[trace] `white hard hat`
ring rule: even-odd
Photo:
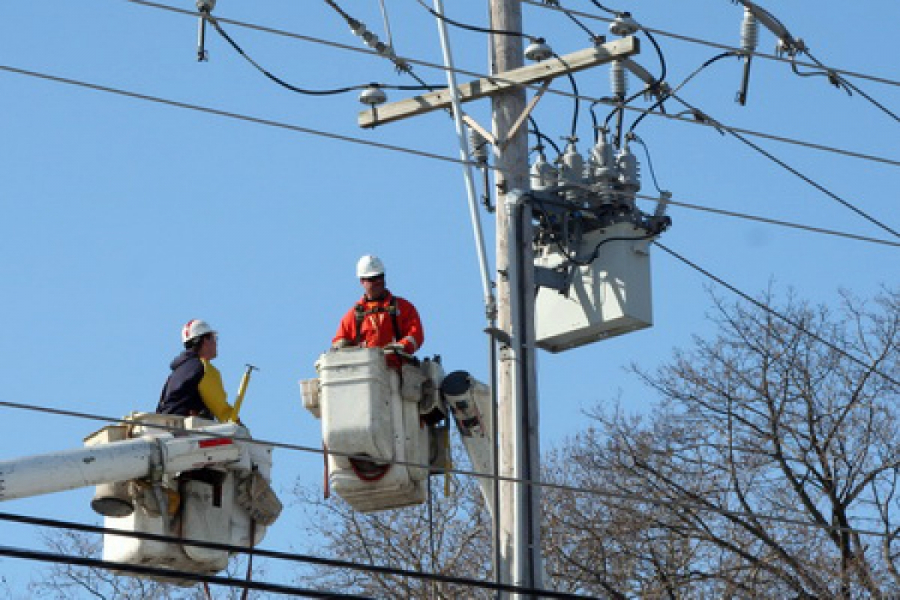
[[[210,333],[217,333],[205,321],[197,319],[192,319],[186,323],[182,329],[182,342],[184,343]]]
[[[384,264],[377,256],[371,255],[364,255],[358,260],[356,271],[359,278],[368,277],[373,277],[379,275],[383,275],[385,272]]]

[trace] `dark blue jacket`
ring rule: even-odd
[[[171,362],[170,367],[172,371],[163,388],[156,412],[162,414],[169,414],[187,416],[194,415],[206,418],[213,418],[200,395],[198,387],[204,375],[204,367],[199,357],[193,349],[184,351]]]

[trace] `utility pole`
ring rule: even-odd
[[[524,87],[513,87],[492,96],[493,135],[498,142],[496,147],[497,187],[496,233],[498,328],[510,334],[510,342],[501,348],[498,369],[498,447],[499,474],[503,477],[532,481],[540,480],[534,332],[533,256],[531,245],[531,222],[530,209],[509,192],[529,189],[527,126],[512,133],[513,125],[526,109],[526,93]],[[495,518],[499,530],[501,582],[532,588],[543,588],[540,534],[540,488],[533,485],[504,481],[499,484],[499,503]],[[491,34],[491,74],[504,73],[523,66],[523,45],[521,36]],[[489,0],[492,29],[514,32],[523,31],[520,0]]]
[[[487,138],[494,147],[496,173],[496,326],[489,329],[500,347],[496,386],[497,408],[496,428],[497,458],[494,464],[503,480],[496,487],[498,499],[488,501],[495,519],[499,582],[534,589],[544,589],[540,531],[540,467],[536,363],[535,306],[535,264],[532,243],[532,208],[525,194],[530,188],[526,119],[551,79],[618,60],[626,62],[627,69],[639,68],[627,59],[640,51],[638,40],[630,36],[525,66],[522,32],[521,0],[489,0],[492,29],[514,33],[490,35],[490,76],[457,86],[453,77],[448,77],[449,89],[441,89],[388,104],[374,103],[358,115],[358,124],[367,129],[442,109],[461,113],[460,104],[491,97],[493,132],[489,132],[468,115],[456,113],[458,131],[460,118]],[[530,104],[526,105],[526,86],[541,85]],[[436,1],[437,14],[443,15],[442,2]],[[445,60],[450,52],[445,46]]]

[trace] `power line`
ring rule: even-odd
[[[900,248],[900,241],[887,240],[816,227],[732,211],[693,204],[672,199],[667,199],[666,203],[688,209],[757,222],[826,235],[892,247]],[[641,194],[635,194],[636,198],[660,203],[660,198]]]
[[[749,53],[738,47],[689,36],[655,28],[645,27],[641,25],[642,29],[670,38],[697,44],[721,50],[740,52],[744,54],[790,65],[793,62],[801,66],[813,68],[822,66],[809,63],[798,62],[776,55],[758,52]],[[525,4],[558,12],[569,13],[588,18],[609,23],[613,22],[613,19],[556,5],[547,4],[537,0],[520,0]],[[887,85],[900,87],[900,81],[873,75],[842,69],[828,68],[832,72],[847,76],[871,81]]]
[[[675,94],[670,96],[689,109],[698,118],[710,121],[716,129],[720,128],[799,178],[853,212],[896,237],[900,238],[899,232],[839,196],[756,144],[713,119]]]
[[[539,593],[540,597],[568,599],[582,599],[584,596],[549,590],[537,589],[436,573],[350,561],[291,552],[281,552],[260,548],[210,542],[173,536],[125,530],[62,520],[0,512],[0,520],[26,525],[78,531],[86,533],[120,536],[143,540],[191,546],[234,553],[251,554],[257,557],[314,565],[324,567],[347,569],[370,573],[417,579],[505,592],[533,594]],[[239,586],[246,584],[244,580],[236,580]],[[180,577],[182,572],[177,572]]]
[[[493,589],[524,590],[515,586],[433,573],[429,573],[295,553],[275,551],[256,547],[252,548],[134,531],[123,530],[69,521],[0,512],[0,520],[28,525],[80,531],[88,533],[110,534],[154,541],[168,542],[241,553],[253,554],[260,557],[313,564],[319,566],[342,568],[458,584]],[[702,502],[687,500],[654,498],[643,495],[546,482],[533,482],[521,481],[525,483],[559,491],[591,495],[626,502],[645,503],[666,508],[674,507],[717,514],[735,518],[753,518],[773,523],[809,527],[830,532],[846,532],[875,537],[892,537],[884,532],[809,521],[785,516],[749,513],[715,506]],[[800,511],[794,511],[799,515],[807,514]],[[479,476],[490,477],[489,473]],[[567,598],[574,596],[561,596]]]
[[[237,120],[345,142],[408,154],[454,164],[480,166],[480,163],[396,145],[387,144],[319,130],[272,120],[159,97],[23,69],[6,65],[0,65],[0,70],[22,75],[127,97]],[[899,246],[896,242],[767,218],[672,200],[671,204],[695,210],[817,233],[894,247]],[[658,202],[659,198],[638,194],[637,198]],[[492,165],[491,169],[497,171]]]
[[[671,504],[696,509],[701,507],[690,503],[662,501],[655,499],[635,497],[631,495],[561,483],[518,478],[489,473],[454,468],[437,468],[438,473],[495,480],[501,482],[539,487],[557,491],[619,499],[628,501],[643,500],[649,503],[665,506]],[[657,241],[654,243],[670,254],[759,307],[770,312],[854,362],[863,366],[895,385],[900,385],[897,381],[816,335],[762,304],[738,289],[677,254]],[[40,413],[52,414],[113,423],[123,423],[123,420],[106,416],[28,404],[0,401],[0,407],[4,407]],[[253,443],[293,451],[324,455],[325,451],[321,448],[260,439],[241,439],[241,443]],[[425,465],[392,459],[378,461],[388,464],[416,467],[428,467]],[[173,428],[163,425],[144,423],[145,427],[166,430],[176,430],[184,434],[184,429]],[[771,520],[801,524],[805,522],[772,517],[763,517]],[[359,457],[354,454],[327,450],[329,454],[340,456]],[[829,530],[838,530],[840,527],[828,527]],[[738,512],[728,512],[733,515],[743,514]],[[729,511],[717,510],[723,514]],[[0,512],[0,521],[4,518]]]
[[[900,161],[804,141],[740,128],[731,128],[735,131],[748,135],[813,149],[900,167]],[[370,56],[377,55],[375,52],[357,47],[292,32],[221,17],[216,18],[220,22],[253,30],[307,42],[319,44]],[[480,79],[487,77],[482,73],[457,68],[451,69],[443,65],[413,58],[403,58],[410,63],[443,71],[448,71]],[[147,0],[124,0],[131,3],[167,11],[197,19],[198,13]],[[668,119],[692,125],[711,126],[708,124],[677,116],[658,113],[650,113],[654,116]],[[580,95],[580,100],[609,104],[609,99]],[[545,92],[565,97],[574,97],[570,92],[548,88]],[[515,83],[536,91],[541,89],[539,85]],[[649,111],[629,106],[623,109],[646,114]],[[492,74],[491,79],[502,82],[503,78]],[[648,31],[660,33],[656,30],[643,28]]]
[[[14,67],[7,65],[0,65],[0,70],[18,74],[132,98],[195,111],[276,128],[323,137],[336,140],[409,154],[451,163],[467,164],[459,159],[424,151],[323,131],[263,118],[213,108],[120,89]],[[478,165],[472,162],[468,164]]]
[[[762,310],[778,318],[791,326],[860,366],[881,377],[893,385],[900,387],[900,380],[895,379],[870,364],[842,349],[819,335],[808,330],[801,324],[771,308],[722,279],[679,254],[658,241],[653,241],[654,244],[675,258]]]
[[[434,17],[458,28],[470,31],[494,35],[502,35],[525,38],[532,42],[544,39],[542,38],[518,31],[500,30],[492,28],[486,28],[460,22],[449,18],[444,15],[437,12],[426,4],[421,0],[413,0]]]
[[[378,83],[367,83],[330,89],[316,89],[302,88],[286,82],[263,67],[247,54],[243,49],[221,26],[216,18],[208,15],[207,19],[221,37],[241,56],[251,65],[266,77],[277,84],[291,91],[305,95],[320,96],[336,95],[365,89],[370,86],[391,89],[415,91],[416,90],[433,90],[434,86],[424,84],[412,86],[407,86]]]
[[[310,598],[343,598],[363,600],[376,600],[372,597],[353,594],[314,590],[280,584],[197,573],[167,568],[149,566],[76,556],[69,556],[43,551],[27,550],[6,546],[0,546],[0,556],[57,564],[73,565],[98,569],[104,569],[157,578],[177,578],[198,583],[216,584],[234,588],[242,588],[282,595]]]

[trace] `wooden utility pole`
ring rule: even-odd
[[[638,41],[632,37],[611,41],[525,67],[522,32],[521,0],[489,0],[492,29],[509,33],[490,35],[490,76],[385,105],[373,107],[357,115],[360,127],[372,127],[447,108],[459,109],[460,104],[491,96],[493,132],[488,132],[467,115],[455,115],[490,139],[495,151],[496,213],[496,326],[488,328],[500,343],[496,390],[497,404],[496,435],[498,454],[495,465],[501,478],[517,480],[499,482],[496,501],[489,501],[495,521],[497,567],[500,582],[533,589],[544,588],[540,532],[540,474],[535,329],[535,292],[531,208],[524,195],[530,189],[526,118],[551,79],[620,59],[630,70],[640,68],[627,59],[640,51]],[[526,106],[526,85],[542,84],[531,104]],[[438,14],[443,14],[442,3],[435,1]]]
[[[493,134],[498,143],[495,163],[497,191],[496,235],[498,322],[499,330],[510,333],[510,343],[501,347],[498,371],[498,458],[500,476],[535,482],[540,479],[536,375],[535,371],[533,265],[530,207],[521,205],[509,192],[529,190],[527,126],[513,132],[513,126],[526,108],[526,93],[523,87],[513,87],[492,95]],[[499,503],[496,512],[501,563],[499,567],[501,582],[532,588],[543,588],[540,534],[540,488],[532,485],[505,481],[500,483]],[[523,66],[523,38],[515,35],[491,34],[491,74],[500,74]],[[514,32],[523,31],[520,0],[490,0],[491,27],[496,30]]]

